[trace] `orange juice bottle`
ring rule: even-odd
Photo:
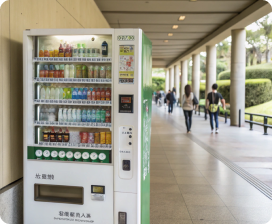
[[[49,50],[49,57],[54,57],[54,51],[51,47]]]
[[[101,101],[105,101],[106,99],[106,94],[104,88],[101,88],[101,92],[100,97],[101,95]]]
[[[54,77],[54,65],[50,64],[49,67],[49,77],[52,78]]]
[[[105,88],[107,89],[105,89],[106,93],[106,101],[110,101],[111,99],[111,93],[110,89]]]
[[[39,52],[39,57],[44,57],[44,51],[42,47]]]
[[[59,57],[59,51],[60,50],[56,49],[54,51],[54,57]]]
[[[101,99],[101,95],[100,88],[96,88],[96,100],[100,101]]]
[[[49,71],[48,65],[44,65],[44,77],[49,77],[49,74],[48,69]]]
[[[49,56],[49,51],[50,50],[46,49],[44,51],[44,57],[49,57],[50,55]]]

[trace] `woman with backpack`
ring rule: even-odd
[[[185,118],[185,122],[187,129],[187,133],[191,133],[192,119],[193,110],[194,104],[196,104],[197,99],[196,98],[191,90],[191,86],[190,85],[186,85],[185,88],[185,94],[183,95],[182,102],[182,106],[184,113]]]
[[[225,101],[223,97],[220,93],[217,92],[218,85],[215,82],[212,87],[212,92],[208,93],[206,101],[206,109],[210,110],[209,111],[210,119],[211,133],[213,133],[214,129],[213,118],[214,118],[216,126],[216,130],[215,133],[218,134],[219,132],[219,125],[218,121],[219,109],[219,101],[220,99],[223,106],[224,111],[225,109]]]

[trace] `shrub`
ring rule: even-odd
[[[261,104],[270,100],[271,100],[271,81],[268,79],[250,79],[245,81],[245,107],[250,107],[256,105]],[[230,80],[219,80],[218,82],[217,80],[218,88],[218,92],[220,92],[226,101],[226,103],[230,103]],[[205,89],[201,88],[200,89],[200,96],[205,96]],[[201,97],[201,99],[205,99],[206,97],[205,98]]]
[[[272,69],[266,68],[250,68],[250,67],[246,69],[246,79],[255,79],[266,78],[271,80],[272,82]],[[221,72],[218,77],[219,80],[226,80],[230,79],[230,71],[223,71],[225,72]]]
[[[152,89],[153,91],[164,90],[165,86],[165,78],[157,77],[152,77]]]

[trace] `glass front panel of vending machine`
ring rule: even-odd
[[[24,223],[31,224],[48,224],[74,222],[101,223],[109,224],[113,222],[113,157],[112,108],[113,103],[111,97],[113,90],[112,82],[113,60],[113,30],[75,30],[35,30],[25,31],[24,38],[24,162],[24,188],[25,206]]]

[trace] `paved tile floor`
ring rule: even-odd
[[[272,141],[272,137],[262,135],[258,131],[259,137],[253,138],[253,132],[249,132],[247,128],[241,129],[227,126],[220,122],[221,129],[219,135],[211,135],[208,121],[204,121],[203,117],[195,115],[193,118],[192,134],[186,134],[184,119],[181,108],[175,108],[173,115],[168,115],[163,107],[159,108],[153,105],[151,149],[151,224],[158,224],[259,224],[265,224],[272,216],[272,201],[264,195],[203,148],[206,145],[216,150],[227,158],[240,161],[250,152],[249,159],[244,159],[245,163],[254,161],[254,157],[262,157],[264,164],[269,163],[272,156],[271,144],[269,145],[270,151],[267,149],[261,151],[261,155],[256,152],[255,145],[264,146]],[[272,183],[272,178],[266,173],[265,181]],[[253,173],[257,172],[260,165],[252,168]],[[242,166],[241,162],[236,163]]]

